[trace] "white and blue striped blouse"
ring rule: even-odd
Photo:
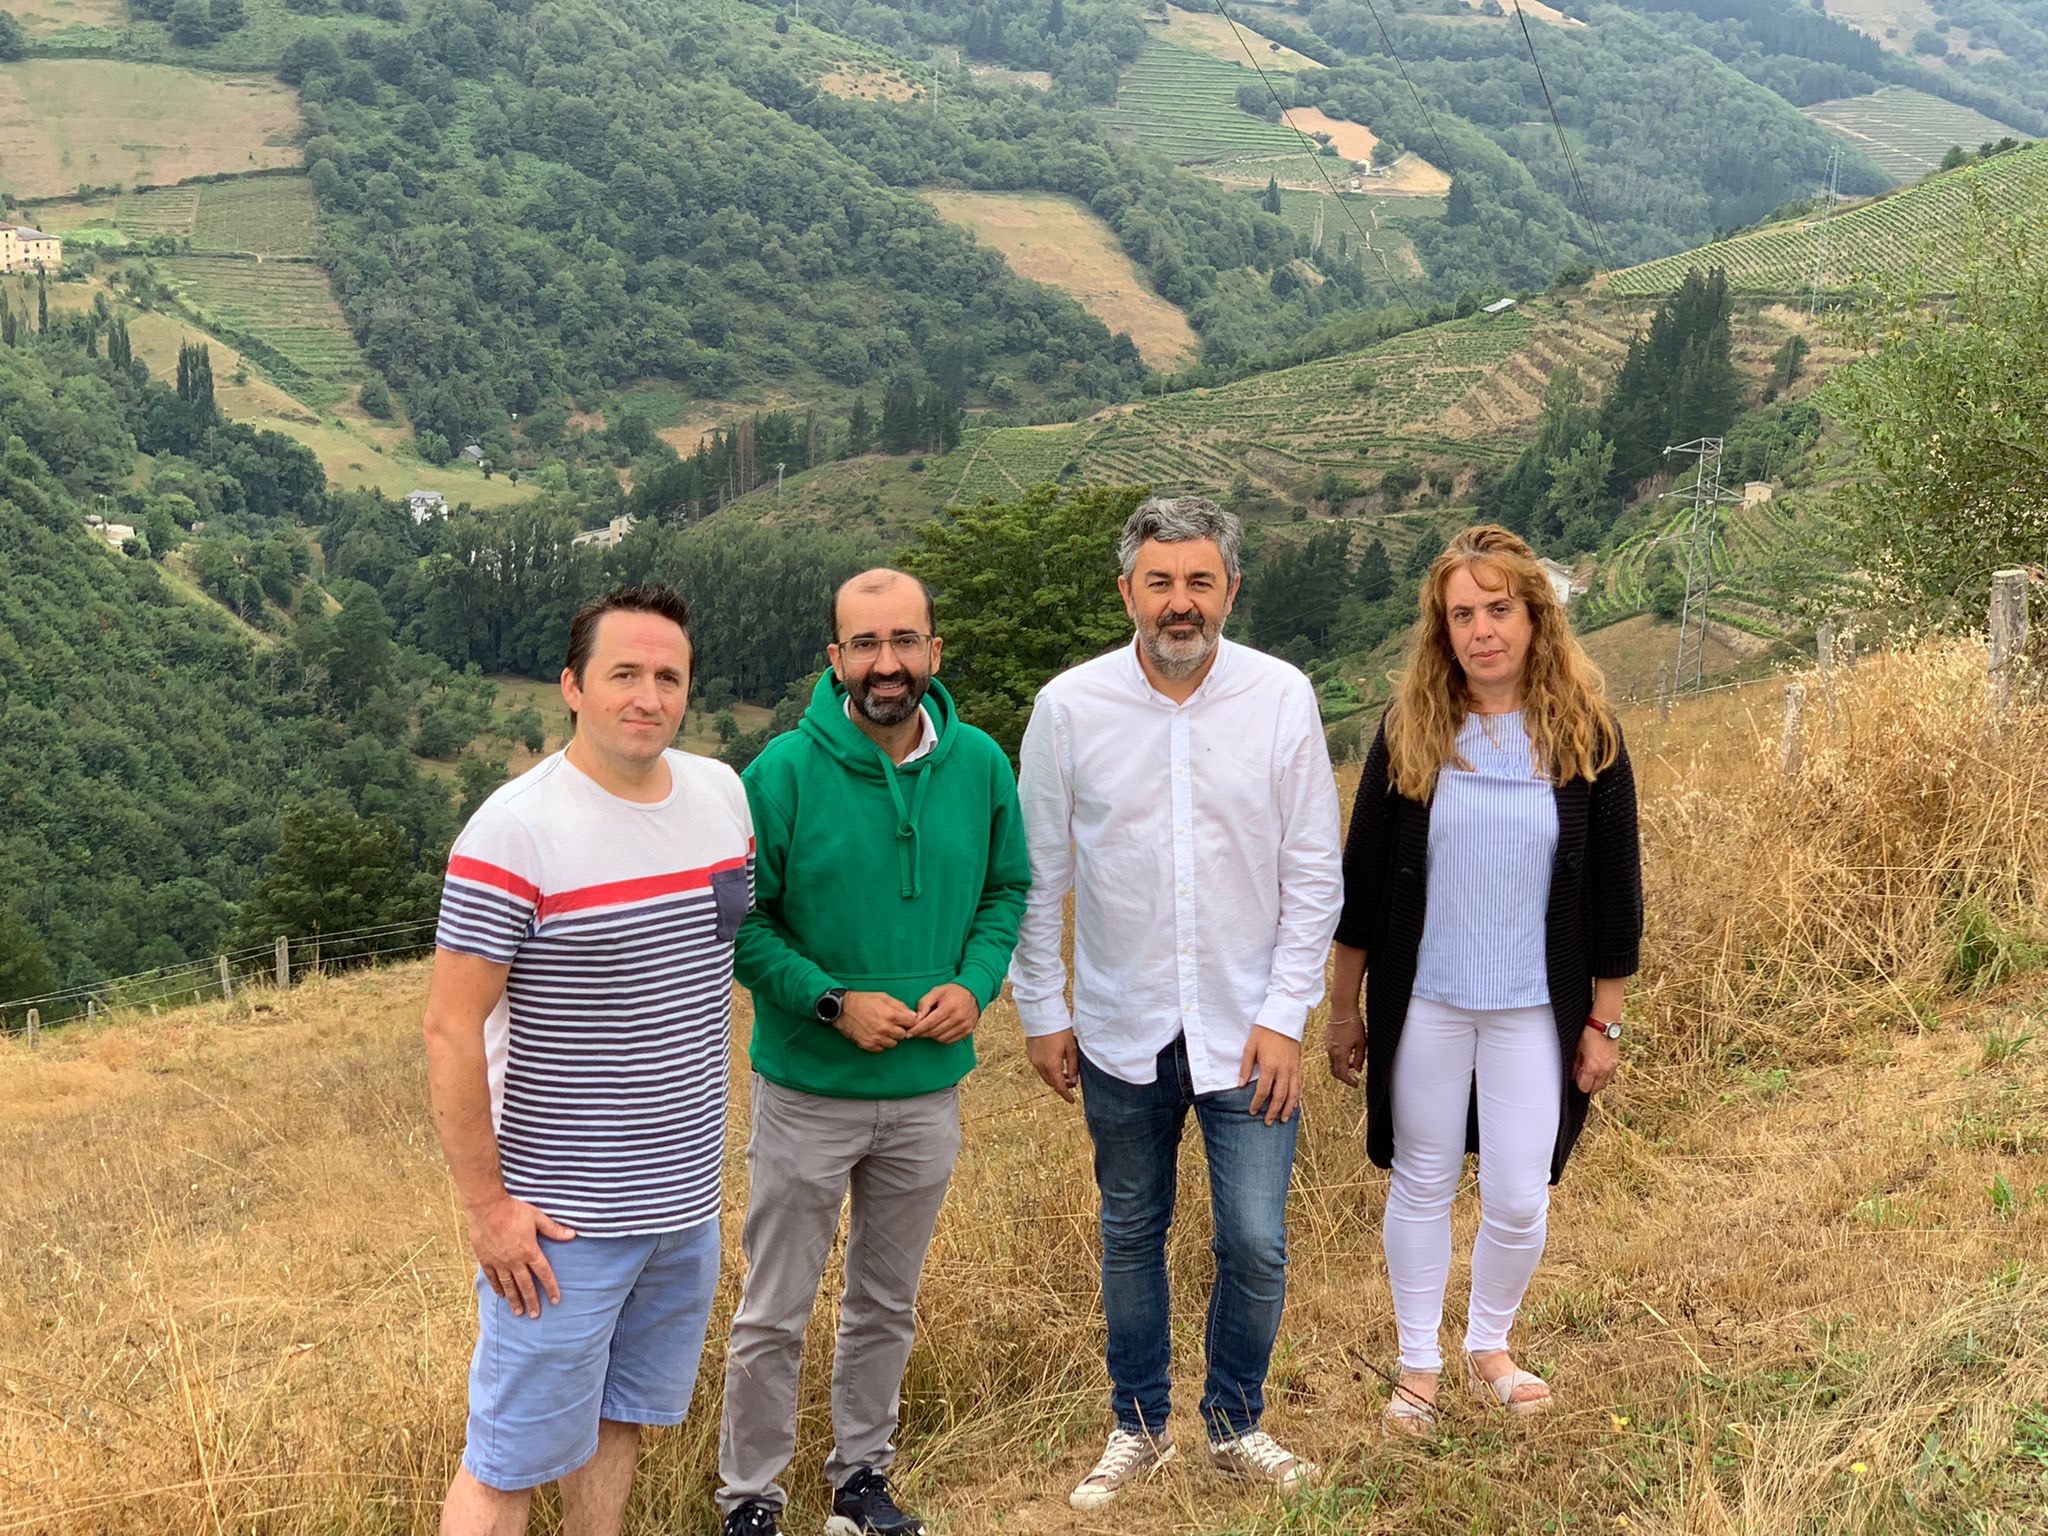
[[[1430,813],[1426,916],[1413,994],[1460,1008],[1495,1011],[1548,1004],[1545,919],[1558,837],[1558,822],[1552,786],[1538,775],[1520,712],[1468,716],[1457,737],[1458,753],[1474,767],[1469,773],[1449,765],[1439,774]]]

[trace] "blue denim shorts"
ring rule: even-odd
[[[478,1272],[479,1336],[470,1374],[470,1408],[463,1464],[480,1483],[497,1490],[520,1490],[551,1482],[585,1464],[596,1452],[600,1420],[655,1426],[674,1425],[686,1416],[720,1265],[720,1223],[714,1218],[678,1231],[637,1237],[539,1240],[562,1294],[559,1305],[542,1298],[539,1317],[517,1317]]]

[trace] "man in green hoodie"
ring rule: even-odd
[[[844,1200],[851,1195],[842,1302],[832,1377],[834,1448],[823,1469],[834,1490],[831,1536],[919,1536],[923,1523],[897,1507],[887,1483],[920,1272],[960,1144],[958,1085],[975,1063],[973,1028],[1003,984],[1031,878],[1013,771],[992,738],[957,719],[950,696],[934,677],[941,652],[930,591],[904,572],[882,569],[851,578],[834,596],[831,661],[798,728],[772,741],[742,775],[757,828],[756,908],[738,935],[735,972],[754,997],[750,1194],[742,1240],[748,1271],[730,1335],[720,1447],[723,1536],[776,1536],[786,1492],[777,1482],[794,1450],[797,1387],[803,1340]]]

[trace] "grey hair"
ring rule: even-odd
[[[1223,559],[1227,580],[1238,580],[1242,525],[1237,515],[1202,497],[1189,495],[1174,497],[1151,497],[1139,505],[1126,522],[1117,542],[1117,557],[1123,578],[1132,579],[1139,549],[1149,538],[1169,543],[1207,539],[1216,544]]]

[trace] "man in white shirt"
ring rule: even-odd
[[[1098,1464],[1069,1497],[1074,1508],[1090,1512],[1175,1454],[1168,1434],[1170,1343],[1165,1245],[1174,1205],[1177,1149],[1190,1108],[1200,1124],[1211,1175],[1217,1273],[1207,1315],[1207,1379],[1200,1407],[1212,1461],[1223,1472],[1297,1491],[1317,1472],[1260,1430],[1265,1377],[1285,1300],[1285,1203],[1297,1141],[1303,1025],[1324,991],[1324,960],[1341,904],[1339,805],[1313,689],[1300,670],[1220,635],[1239,588],[1239,520],[1203,498],[1149,499],[1128,520],[1119,542],[1120,590],[1136,629],[1135,643],[1060,674],[1039,693],[1022,745],[1020,787],[1033,881],[1010,978],[1035,1069],[1069,1103],[1081,1089],[1100,1192],[1108,1366],[1116,1425]],[[1061,954],[1063,900],[1076,896],[1072,1011]]]

